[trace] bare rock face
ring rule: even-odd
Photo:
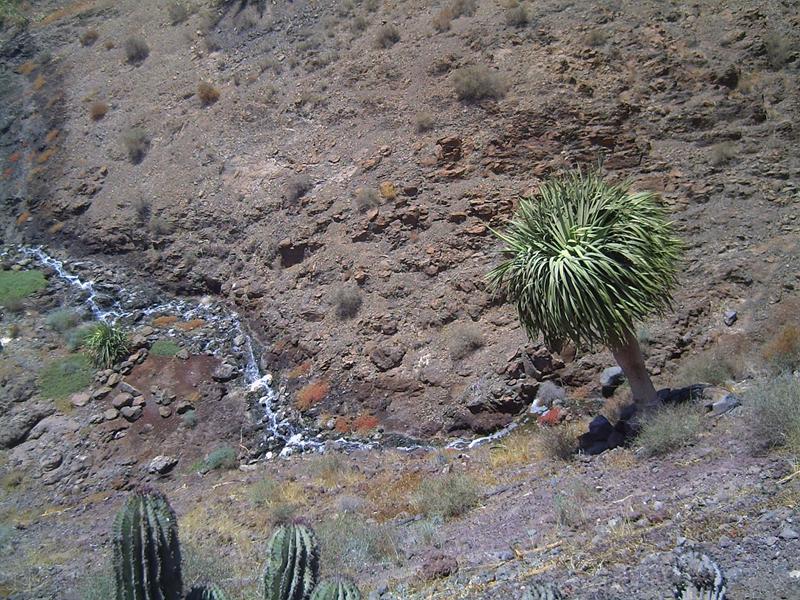
[[[388,345],[380,345],[374,348],[369,354],[370,359],[379,371],[386,371],[400,365],[406,352],[406,350],[400,346],[387,344]]]
[[[9,449],[24,441],[33,428],[41,421],[55,412],[55,408],[51,405],[43,404],[35,404],[31,405],[25,404],[16,408],[5,415],[0,419],[0,449]]]

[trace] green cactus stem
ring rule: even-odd
[[[362,596],[355,584],[350,581],[345,579],[338,578],[336,579],[322,581],[316,588],[310,600],[361,600]]]
[[[317,581],[319,568],[319,555],[318,546],[314,532],[307,526],[296,524],[286,524],[280,526],[274,533],[269,543],[268,552],[268,560],[264,575],[264,600],[309,600]]]
[[[521,600],[563,600],[563,597],[559,591],[554,585],[547,583],[532,583]]]
[[[196,586],[191,589],[186,597],[186,600],[226,600],[226,599],[222,591],[215,585],[211,585],[209,586]]]

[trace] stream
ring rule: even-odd
[[[320,431],[291,420],[286,409],[289,404],[285,389],[274,390],[272,374],[263,372],[257,359],[257,344],[238,313],[225,304],[207,296],[197,299],[164,298],[163,292],[135,288],[105,279],[119,279],[119,274],[90,263],[84,261],[74,262],[68,269],[63,262],[46,253],[42,248],[21,246],[17,249],[19,253],[52,272],[77,296],[76,301],[87,309],[95,320],[110,323],[119,323],[128,329],[150,316],[177,315],[187,321],[201,319],[213,333],[193,350],[222,358],[232,356],[237,359],[248,392],[256,396],[263,413],[259,417],[264,429],[265,457],[270,458],[276,453],[283,458],[298,452],[324,452],[327,447],[349,450],[370,450],[382,445],[391,446],[402,451],[435,450],[435,446],[405,437],[387,434],[385,439],[364,441],[347,438],[326,439]],[[510,425],[490,435],[470,440],[456,439],[443,447],[452,449],[470,449],[501,438],[518,426],[513,421]]]

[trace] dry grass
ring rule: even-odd
[[[220,97],[220,93],[218,89],[208,82],[202,81],[198,84],[197,94],[202,106],[205,107],[209,106],[217,102]]]
[[[400,34],[395,26],[389,24],[380,28],[375,38],[374,45],[377,49],[386,49],[390,48],[395,44],[400,41]]]
[[[295,398],[295,405],[299,411],[306,411],[320,403],[326,398],[330,391],[330,384],[326,381],[321,379],[309,383],[298,391]]]
[[[98,121],[104,118],[109,110],[109,106],[105,102],[99,101],[95,101],[90,104],[89,110],[90,118],[94,121]]]
[[[142,128],[134,127],[124,132],[122,139],[123,145],[127,152],[130,161],[134,164],[140,164],[148,152],[150,145],[150,140],[148,135]]]
[[[594,491],[585,482],[576,479],[567,483],[554,493],[553,498],[553,508],[555,521],[558,527],[576,528],[585,524],[587,519],[585,508]]]
[[[99,37],[99,34],[97,30],[93,28],[90,28],[83,32],[79,38],[80,42],[82,46],[87,47],[92,45],[96,42]]]
[[[470,102],[475,102],[487,99],[499,100],[505,96],[508,87],[503,77],[499,74],[482,65],[476,65],[460,69],[453,74],[453,82],[456,95],[459,100]]]
[[[537,431],[536,438],[536,445],[537,453],[544,458],[568,462],[575,458],[578,445],[577,439],[582,431],[578,425],[569,423],[551,427],[542,427]]]
[[[719,385],[735,378],[741,369],[741,359],[736,352],[731,353],[729,348],[723,349],[719,346],[689,357],[682,362],[674,378],[675,384],[679,386],[706,383]]]
[[[737,155],[737,147],[733,142],[725,141],[712,146],[710,152],[710,162],[712,166],[719,167],[728,163]]]
[[[637,444],[642,447],[645,454],[651,456],[665,454],[692,444],[697,438],[702,429],[702,415],[699,407],[691,402],[664,406],[655,412],[644,417],[641,422],[641,429],[637,438]]]
[[[381,205],[379,191],[372,188],[358,188],[356,191],[354,204],[359,213],[364,213]]]
[[[791,374],[788,373],[759,381],[746,394],[751,413],[750,424],[756,444],[761,448],[785,447],[792,453],[800,455],[800,381]]]
[[[488,448],[488,461],[489,467],[493,470],[503,470],[528,465],[532,462],[535,454],[535,437],[528,431],[523,431],[517,430],[503,438],[497,443]]]
[[[765,342],[761,349],[761,356],[766,364],[773,372],[778,373],[800,367],[800,327],[794,323],[790,323],[780,328],[771,339]]]
[[[450,327],[447,332],[447,344],[451,358],[456,361],[461,360],[483,347],[484,343],[483,335],[480,329],[475,325],[471,323],[466,323],[462,324],[456,324]]]
[[[451,23],[455,16],[451,7],[448,6],[444,8],[436,14],[432,20],[432,25],[435,30],[440,33],[448,31],[451,27]]]
[[[530,17],[526,8],[522,5],[517,5],[506,10],[505,15],[505,21],[507,25],[511,27],[522,28],[527,26],[530,21]]]
[[[767,59],[769,66],[774,70],[781,70],[791,55],[793,49],[793,45],[790,39],[777,32],[774,31],[767,34],[764,39],[764,46]]]
[[[434,116],[426,112],[416,113],[414,120],[414,128],[417,133],[423,133],[434,130],[436,127],[436,122]]]
[[[476,481],[468,475],[452,473],[425,481],[413,498],[413,504],[418,512],[429,517],[440,517],[446,519],[454,518],[465,514],[479,504],[483,492]]]

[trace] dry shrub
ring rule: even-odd
[[[115,48],[115,44],[113,40],[109,39],[105,41],[103,45],[106,50],[111,50]]]
[[[351,29],[353,33],[360,33],[366,30],[369,24],[369,22],[364,15],[357,15],[352,21],[351,25]]]
[[[600,29],[593,29],[587,33],[585,39],[586,44],[592,47],[596,47],[601,46],[605,44],[608,38],[607,34],[604,30]]]
[[[483,336],[480,329],[471,323],[455,325],[448,331],[447,339],[450,355],[453,360],[461,360],[481,348],[484,344]]]
[[[592,495],[592,490],[585,482],[578,480],[572,480],[553,494],[553,505],[555,521],[558,527],[576,528],[585,524],[587,517],[584,507],[586,506]]]
[[[795,454],[800,454],[800,381],[789,372],[776,377],[760,380],[746,394],[747,404],[750,408],[751,414],[750,425],[757,445],[762,448],[785,447]]]
[[[108,111],[110,107],[105,102],[99,101],[95,101],[90,104],[89,112],[90,118],[94,121],[98,121],[104,118]]]
[[[79,38],[81,44],[85,47],[91,46],[96,42],[99,37],[99,34],[95,28],[91,28],[83,32]]]
[[[536,443],[537,449],[542,456],[546,458],[568,462],[574,459],[578,446],[577,440],[579,433],[578,425],[570,424],[560,424],[562,425],[542,427],[537,431],[536,438]]]
[[[333,572],[352,571],[361,568],[366,564],[373,565],[397,558],[396,538],[397,534],[391,524],[385,523],[381,524],[357,514],[347,513],[323,520],[316,529],[320,542],[321,550],[328,561],[326,567]]]
[[[362,304],[362,296],[360,290],[354,287],[343,287],[336,290],[333,294],[332,300],[335,307],[336,316],[341,319],[350,319],[355,317],[359,310]]]
[[[360,188],[356,190],[355,199],[355,206],[359,213],[364,213],[380,205],[380,195],[377,190],[370,188]]]
[[[310,372],[312,366],[310,361],[305,361],[300,364],[295,366],[286,373],[286,379],[296,379],[306,375]]]
[[[183,3],[177,0],[170,0],[167,4],[167,8],[170,24],[174,26],[185,21],[189,15],[189,11]]]
[[[430,113],[424,112],[416,114],[414,121],[414,125],[416,133],[423,133],[435,129],[436,125],[434,117]]]
[[[501,75],[482,65],[476,65],[459,69],[453,76],[454,87],[458,100],[470,102],[491,99],[498,100],[505,96],[507,89],[507,84]]]
[[[330,384],[324,380],[317,380],[307,384],[297,392],[295,400],[295,406],[301,411],[306,411],[323,401],[330,391]]]
[[[790,324],[783,327],[770,339],[764,344],[761,350],[761,356],[769,368],[774,372],[778,373],[800,367],[800,327],[794,324]]]
[[[149,47],[145,40],[137,36],[131,36],[125,41],[124,48],[127,62],[134,65],[140,64],[149,56]]]
[[[362,414],[355,418],[351,426],[353,431],[360,433],[367,433],[377,428],[380,423],[379,419],[375,415],[367,414]]]
[[[197,94],[202,106],[208,106],[217,102],[220,96],[219,90],[209,83],[204,81],[201,81],[198,86]]]
[[[447,32],[451,27],[451,22],[454,17],[453,10],[449,7],[445,7],[435,15],[432,20],[432,24],[435,30],[440,33]]]
[[[389,24],[380,28],[376,37],[374,44],[377,49],[387,49],[391,47],[400,40],[400,34],[395,26]]]
[[[507,25],[518,28],[522,28],[528,25],[530,21],[529,15],[525,7],[521,5],[516,6],[508,9],[505,14],[505,20]]]
[[[680,386],[700,383],[707,383],[717,385],[736,378],[742,367],[740,356],[729,348],[723,348],[719,346],[689,357],[680,366],[675,376],[675,383]]]
[[[737,150],[736,146],[733,142],[727,141],[712,145],[710,152],[710,163],[716,167],[726,164],[736,156]]]
[[[286,184],[286,198],[291,202],[295,202],[300,199],[309,191],[313,188],[314,184],[313,180],[308,175],[300,174],[292,177]]]
[[[467,16],[473,16],[477,9],[477,0],[454,0],[450,5],[450,9],[452,10],[454,17]]]
[[[148,135],[142,128],[135,127],[127,130],[123,134],[122,141],[130,160],[134,164],[140,164],[148,152],[150,145],[150,140]]]
[[[790,39],[777,32],[774,31],[767,34],[764,39],[764,48],[769,66],[774,70],[779,70],[785,65],[792,53],[792,43]]]
[[[645,454],[651,456],[665,454],[694,443],[702,428],[702,416],[698,406],[690,402],[666,405],[651,413],[643,416],[641,420],[641,428],[637,437],[637,443],[642,447]]]
[[[414,505],[418,512],[429,517],[440,517],[446,519],[461,516],[479,504],[482,493],[480,487],[475,480],[465,474],[450,474],[424,482],[414,498]]]

